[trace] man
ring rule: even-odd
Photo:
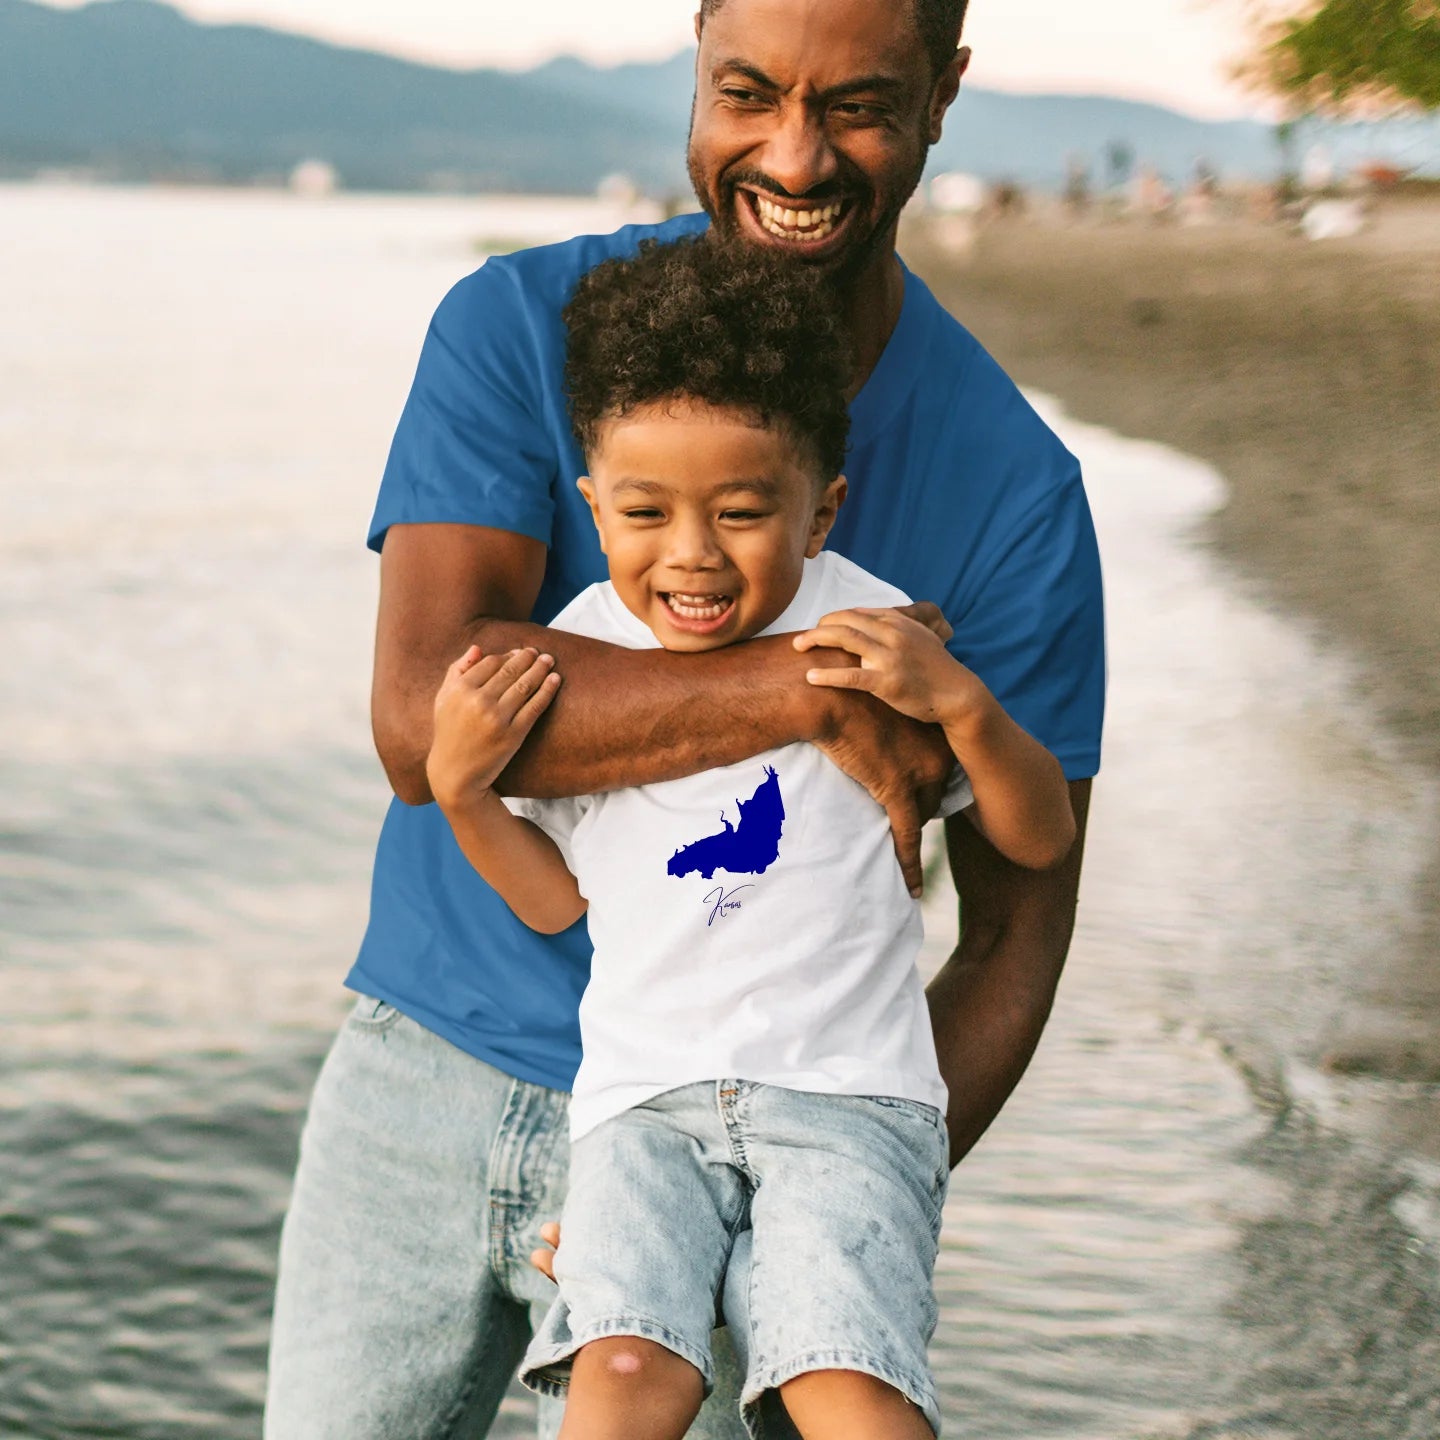
[[[489,653],[531,643],[555,655],[566,684],[503,778],[515,795],[577,795],[691,774],[797,740],[811,740],[887,807],[906,879],[919,886],[919,829],[949,768],[944,737],[869,700],[804,684],[815,659],[777,636],[701,655],[622,650],[537,627],[606,570],[574,479],[582,470],[564,408],[562,308],[580,275],[607,256],[706,228],[706,217],[686,218],[493,260],[455,287],[436,313],[386,470],[370,541],[382,554],[373,711],[376,744],[396,793],[377,852],[370,927],[348,983],[364,995],[316,1083],[282,1247],[267,1415],[268,1437],[483,1436],[549,1285],[527,1262],[541,1221],[558,1215],[564,1187],[566,1092],[578,1061],[577,1009],[589,962],[583,926],[548,940],[527,930],[469,868],[425,786],[433,697],[447,664],[473,642]],[[965,0],[704,0],[688,168],[716,242],[769,246],[828,273],[843,300],[856,364],[848,498],[829,545],[901,588],[936,601],[956,629],[951,648],[1066,768],[1080,839],[1063,865],[1039,874],[1006,864],[963,819],[946,823],[963,918],[961,943],[930,989],[932,1016],[946,1083],[953,1162],[975,1144],[1023,1073],[1044,1026],[1070,938],[1091,777],[1098,766],[1104,661],[1098,558],[1077,466],[988,357],[896,260],[895,230],[969,60],[958,42]]]

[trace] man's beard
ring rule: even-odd
[[[723,243],[756,244],[742,229],[736,206],[751,203],[738,195],[743,186],[798,207],[801,197],[792,196],[759,169],[738,167],[722,172],[718,182],[718,205],[713,203],[687,143],[687,169],[697,200],[711,221],[712,234]],[[894,224],[922,178],[929,145],[923,144],[912,173],[899,185],[894,197],[864,235],[855,237],[831,258],[807,262],[822,270],[839,293],[847,292],[881,252],[890,248]],[[820,204],[842,196],[862,215],[874,204],[874,189],[859,171],[849,170],[832,184],[808,193],[803,199]],[[784,246],[766,247],[780,252]]]

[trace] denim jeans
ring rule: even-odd
[[[455,1048],[390,1006],[363,996],[338,1037],[319,1076],[303,1133],[294,1190],[281,1241],[264,1430],[265,1440],[478,1440],[486,1434],[531,1333],[554,1299],[554,1286],[528,1263],[541,1223],[561,1215],[568,1165],[567,1094],[514,1079]],[[723,1345],[722,1382],[690,1434],[709,1440],[737,1440],[744,1433],[738,1417],[739,1369]],[[543,1401],[540,1432],[558,1429],[559,1405]]]

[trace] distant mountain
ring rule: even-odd
[[[438,68],[256,26],[199,24],[155,0],[106,0],[66,11],[23,0],[0,0],[0,174],[25,174],[52,167],[79,167],[113,178],[190,177],[234,181],[283,176],[305,158],[328,161],[348,187],[588,192],[608,173],[623,172],[651,194],[688,193],[683,153],[693,82],[693,51],[659,63],[601,68],[563,57],[524,73]],[[965,87],[930,166],[1048,186],[1058,185],[1069,153],[1084,157],[1098,170],[1107,145],[1118,142],[1174,179],[1185,177],[1201,156],[1224,174],[1273,175],[1278,160],[1269,127],[1255,122],[1208,123],[1159,107],[1102,97],[1010,94]],[[1336,150],[1379,143],[1360,127],[1328,127],[1323,136]],[[1440,130],[1431,122],[1409,163],[1440,157]]]
[[[687,131],[694,86],[695,51],[685,49],[665,61],[598,67],[571,56],[557,58],[526,72],[526,78],[580,100],[586,100],[609,107],[617,106],[646,115],[682,139]]]
[[[963,88],[945,122],[945,135],[932,153],[932,168],[964,170],[991,178],[1008,177],[1027,183],[1059,184],[1068,155],[1100,172],[1107,147],[1119,143],[1137,159],[1176,179],[1187,178],[1200,158],[1219,171],[1249,176],[1274,174],[1277,161],[1271,127],[1254,121],[1207,122],[1154,105],[1099,96],[1027,95]]]
[[[253,26],[199,24],[152,0],[114,0],[63,11],[21,0],[0,0],[0,163],[12,172],[54,165],[88,166],[118,176],[194,173],[235,181],[262,172],[284,172],[309,156],[329,161],[350,186],[411,188],[437,182],[456,187],[534,191],[590,191],[607,172],[626,171],[645,187],[666,188],[684,183],[676,142],[628,107],[612,107],[596,96],[575,96],[526,76],[485,69],[460,73]]]

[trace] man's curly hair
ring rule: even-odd
[[[729,247],[699,237],[666,244],[646,240],[634,259],[612,258],[585,274],[563,315],[569,337],[565,377],[573,426],[586,455],[594,454],[601,424],[652,403],[690,398],[745,413],[761,425],[781,427],[810,452],[827,481],[841,472],[849,425],[845,394],[851,372],[851,355],[838,310],[822,277],[805,266],[749,248]]]

